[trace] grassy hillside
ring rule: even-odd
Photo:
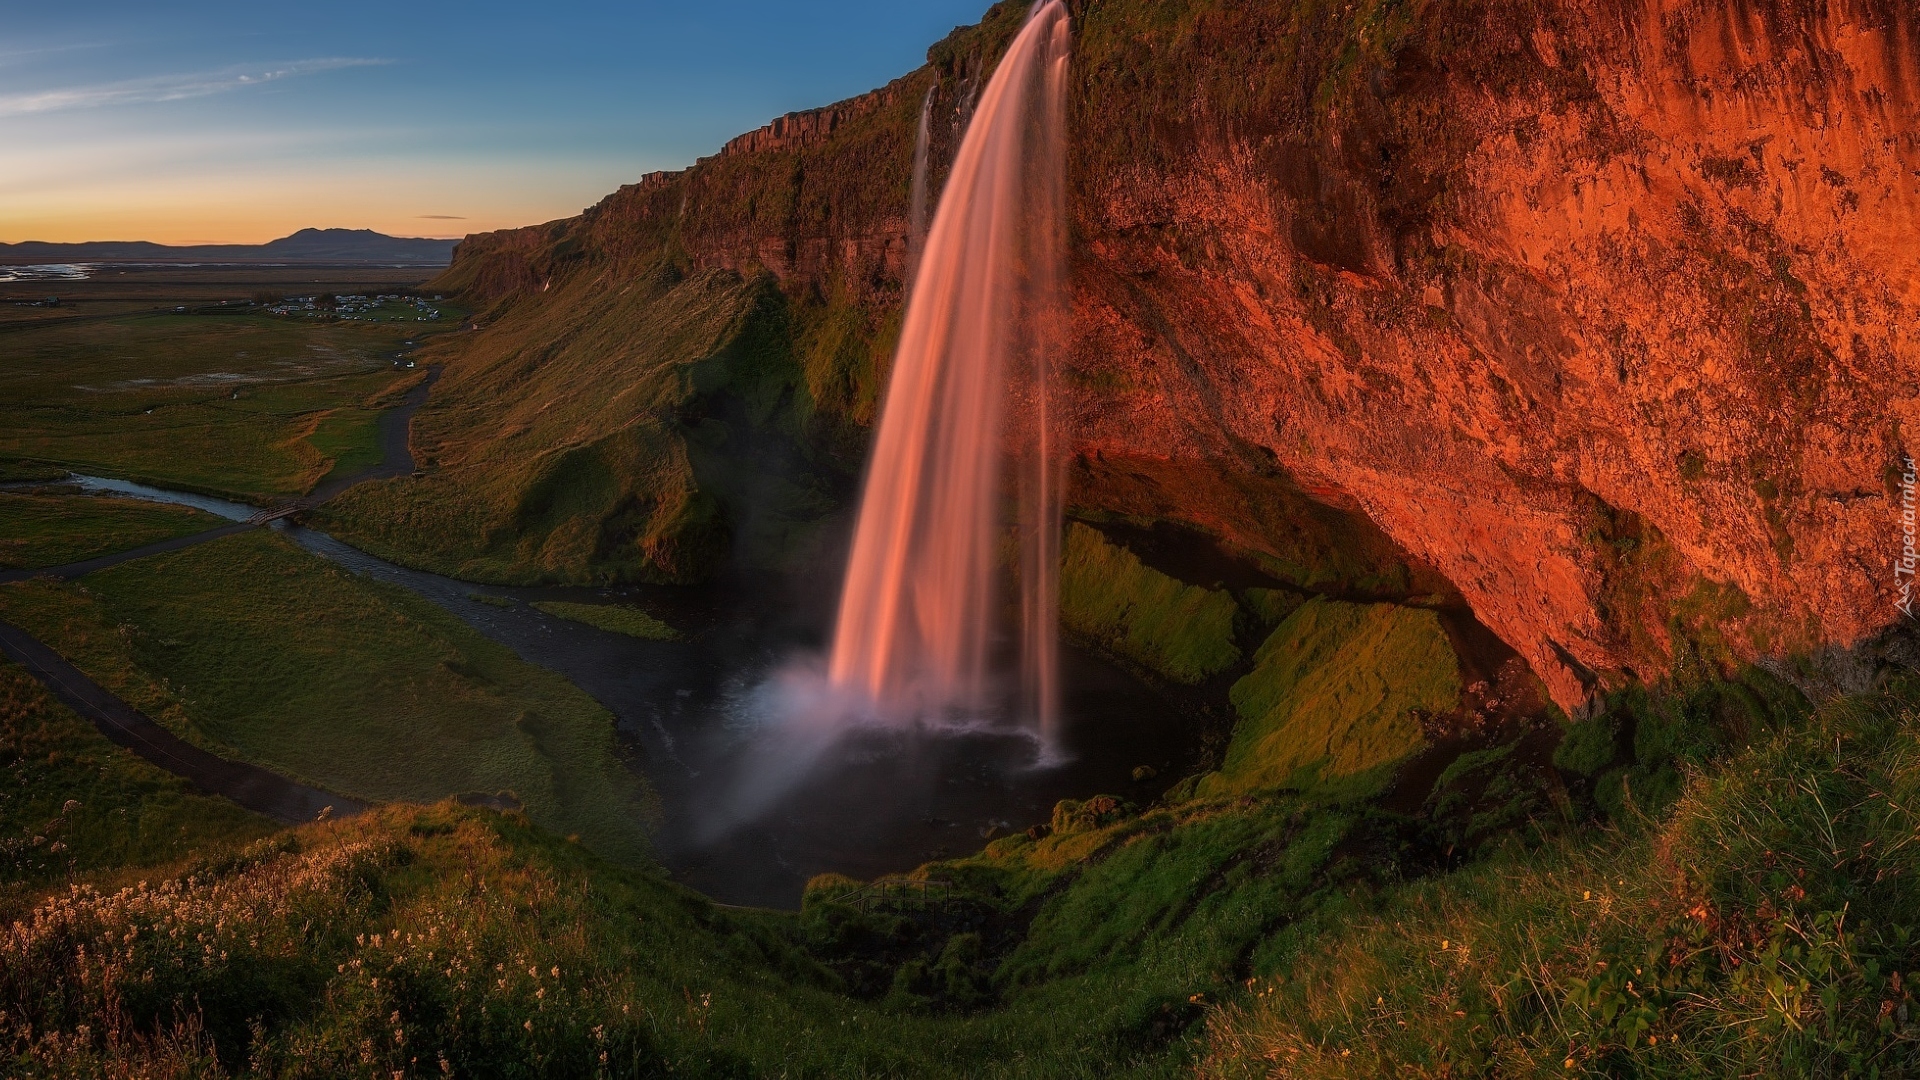
[[[1337,924],[1317,918],[1293,928],[1245,996],[1209,1019],[1208,1076],[1363,1077],[1404,1069],[1422,1075],[1593,1076],[1910,1076],[1920,1072],[1920,860],[1913,839],[1920,831],[1920,709],[1911,684],[1897,693],[1831,703],[1806,724],[1755,734],[1754,746],[1693,779],[1666,814],[1625,820],[1618,836],[1568,838],[1537,852],[1509,851],[1486,865],[1395,891]]]
[[[389,808],[354,821],[303,826],[247,849],[209,853],[138,885],[58,892],[0,943],[0,1009],[33,1027],[9,1026],[11,1073],[24,1076],[121,1075],[409,1075],[961,1077],[1501,1075],[1505,1076],[1912,1075],[1920,1066],[1920,927],[1914,805],[1920,796],[1920,690],[1907,682],[1812,712],[1773,713],[1743,747],[1710,754],[1674,800],[1635,805],[1604,830],[1578,824],[1579,804],[1544,810],[1484,862],[1443,872],[1443,821],[1396,815],[1368,802],[1298,795],[1194,800],[1137,811],[1112,798],[1062,804],[1048,833],[999,840],[980,856],[919,871],[951,891],[944,909],[845,899],[853,882],[818,880],[799,916],[720,909],[654,877],[616,868],[511,816],[451,806]]]
[[[482,316],[482,328],[438,343],[425,354],[446,364],[445,374],[414,421],[414,452],[425,474],[358,487],[324,510],[326,527],[377,554],[470,579],[493,582],[683,580],[704,576],[735,554],[764,563],[792,550],[798,530],[833,505],[824,484],[795,438],[809,421],[810,399],[789,347],[784,303],[767,282],[720,271],[685,276],[671,261],[657,260],[563,278],[536,301],[509,302]]]

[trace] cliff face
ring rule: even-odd
[[[1920,348],[1911,319],[1920,300],[1920,20],[1899,0],[1369,0],[1347,5],[1092,0],[1076,6],[1074,355],[1068,359],[1078,505],[1195,523],[1244,551],[1285,556],[1286,508],[1302,491],[1333,511],[1356,512],[1447,579],[1570,707],[1610,679],[1854,643],[1895,621],[1899,466],[1920,430]],[[445,281],[500,303],[499,319],[537,308],[555,277],[619,279],[661,260],[777,277],[795,310],[804,383],[816,409],[865,422],[890,317],[899,304],[912,136],[922,94],[935,88],[935,160],[950,154],[968,98],[1021,15],[999,7],[933,49],[928,67],[868,97],[777,122],[684,173],[649,176],[572,221],[467,240]],[[809,331],[844,316],[871,347],[827,348]]]

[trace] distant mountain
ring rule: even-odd
[[[39,242],[0,244],[0,264],[91,262],[219,263],[442,266],[449,265],[456,240],[393,237],[366,229],[308,229],[259,245],[220,245],[172,246],[140,241],[63,244]]]

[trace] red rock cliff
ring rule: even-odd
[[[1656,675],[1688,657],[1721,663],[1854,644],[1896,620],[1897,469],[1920,430],[1920,245],[1920,19],[1898,0],[1362,0],[1335,12],[1296,2],[1138,4],[1095,0],[1076,6],[1074,355],[1070,362],[1081,500],[1185,519],[1258,552],[1273,520],[1245,502],[1250,482],[1286,476],[1330,504],[1358,509],[1407,550],[1439,569],[1570,707],[1613,678]],[[928,67],[867,98],[771,124],[690,170],[624,188],[577,220],[466,241],[450,277],[489,297],[530,294],[552,275],[672,249],[697,266],[772,270],[793,295],[845,295],[871,313],[898,304],[910,150],[921,95],[936,87],[935,157],[949,153],[966,100],[1019,16],[996,6],[984,23],[935,46]]]

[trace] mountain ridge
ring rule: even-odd
[[[366,264],[435,267],[449,265],[458,240],[390,236],[368,229],[306,228],[284,237],[256,245],[168,245],[147,241],[99,241],[68,244],[38,241],[0,244],[0,261],[19,262],[291,263],[347,265]]]

